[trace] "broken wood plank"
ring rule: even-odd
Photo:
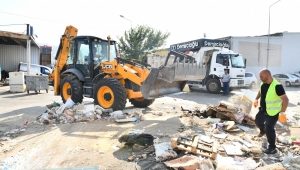
[[[196,149],[198,145],[199,136],[197,135],[198,136],[194,136],[193,139],[192,149],[191,152],[195,153],[196,151]]]

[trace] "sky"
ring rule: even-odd
[[[300,32],[300,0],[294,0],[261,0],[167,0],[105,0],[53,0],[49,1],[41,0],[0,0],[0,30],[21,33],[26,32],[26,26],[21,24],[30,24],[33,28],[38,37],[35,41],[40,45],[45,45],[58,46],[60,38],[67,26],[72,25],[78,29],[78,35],[93,35],[101,38],[105,38],[109,35],[115,40],[124,35],[124,31],[128,30],[139,25],[146,25],[162,32],[169,32],[170,36],[167,40],[166,45],[162,48],[167,48],[172,44],[204,38],[204,32],[207,39],[212,39],[230,36],[249,36],[264,35],[268,34],[269,22],[269,9],[270,5],[270,33],[281,32],[285,31],[292,32]],[[122,14],[125,18],[120,17]]]

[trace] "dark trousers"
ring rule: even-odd
[[[229,91],[229,83],[227,82],[223,82],[224,95],[228,95]]]
[[[276,140],[276,135],[275,130],[274,128],[278,120],[278,114],[274,116],[269,116],[266,112],[261,110],[261,108],[259,108],[259,111],[256,116],[255,121],[255,122],[257,126],[260,130],[260,133],[266,134],[268,140],[269,146],[269,148],[274,149],[276,148],[276,144],[275,146]]]

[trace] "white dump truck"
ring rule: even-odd
[[[236,53],[229,49],[229,42],[225,40],[200,39],[187,42],[176,44],[171,45],[170,48],[171,51],[183,52],[188,54],[195,58],[196,66],[201,67],[200,72],[198,73],[201,79],[193,80],[187,82],[191,90],[194,87],[206,86],[207,91],[211,93],[218,93],[223,89],[222,84],[220,79],[224,73],[225,68],[231,76],[230,89],[238,88],[244,86],[245,67],[245,61],[241,54]]]
[[[192,70],[197,70],[197,73],[193,73],[194,77],[188,77],[191,78],[187,82],[191,90],[198,87],[206,86],[207,91],[211,93],[219,93],[223,89],[222,84],[220,79],[224,73],[225,68],[231,76],[230,89],[239,88],[244,86],[245,68],[245,62],[241,54],[236,53],[229,49],[229,42],[224,40],[199,39],[197,40],[170,45],[170,51],[168,56],[161,56],[153,54],[149,54],[147,57],[147,62],[151,65],[156,67],[163,66],[163,65],[167,66],[176,61],[178,59],[174,55],[180,56],[179,53],[183,56],[184,55],[189,55],[193,60],[193,64],[190,65],[191,61],[185,61],[190,63],[185,65],[186,69],[176,71],[186,72],[192,69],[188,67],[198,67]],[[193,78],[197,77],[197,79]]]

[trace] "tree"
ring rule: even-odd
[[[153,28],[143,25],[141,25],[124,32],[124,36],[119,38],[118,36],[118,38],[120,43],[119,46],[121,53],[122,56],[127,59],[136,59],[141,61],[145,59],[146,55],[150,52],[157,49],[162,46],[166,44],[166,40],[170,35],[169,31],[164,33],[162,31],[153,29]]]

